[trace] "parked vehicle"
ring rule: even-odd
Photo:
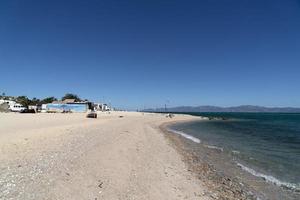
[[[20,112],[26,109],[24,106],[18,103],[14,103],[16,104],[10,105],[10,110],[13,112]]]
[[[5,100],[1,99],[0,102],[0,104],[5,103],[9,105],[9,110],[13,112],[20,112],[25,109],[27,109],[22,105],[21,104],[14,102],[16,101],[9,100]]]

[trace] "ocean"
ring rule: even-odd
[[[173,124],[170,129],[195,143],[206,146],[208,148],[218,150],[230,156],[234,163],[244,171],[262,179],[271,184],[293,191],[300,192],[300,114],[298,113],[206,113],[184,113],[199,116],[203,116],[211,119]]]

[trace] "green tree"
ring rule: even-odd
[[[33,105],[37,105],[40,104],[40,99],[38,99],[34,97],[31,101],[30,103]]]
[[[16,98],[16,102],[17,102],[24,106],[25,107],[29,107],[27,106],[31,104],[31,100],[26,96],[19,96]]]
[[[0,96],[1,100],[3,98],[5,98],[5,93],[3,91]]]
[[[52,103],[53,101],[57,101],[57,98],[53,97],[48,97],[43,99],[39,102],[42,104]]]
[[[81,100],[78,95],[70,93],[68,93],[64,95],[61,100],[64,101],[66,99],[75,99],[75,101],[81,101]]]

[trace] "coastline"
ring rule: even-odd
[[[189,135],[180,131],[172,130],[171,126],[175,124],[179,124],[183,121],[174,121],[172,122],[163,123],[160,127],[165,136],[173,145],[173,146],[182,157],[188,168],[194,175],[196,177],[202,181],[210,190],[214,191],[218,199],[297,199],[300,195],[297,193],[291,193],[291,191],[277,185],[270,183],[263,177],[254,175],[247,170],[246,171],[244,166],[233,159],[232,155],[228,155],[228,153],[223,152],[223,148],[195,142],[195,140]],[[182,123],[195,121],[191,120]],[[200,141],[202,138],[195,138]],[[230,152],[233,154],[237,152]]]
[[[0,199],[20,199],[24,200],[39,199],[91,199],[95,200],[104,199],[136,199],[146,200],[168,199],[173,200],[179,199],[202,200],[214,199],[213,195],[207,187],[188,170],[180,155],[165,138],[158,126],[164,122],[193,119],[189,116],[177,116],[171,119],[159,114],[128,112],[111,112],[110,114],[104,113],[98,113],[98,119],[87,119],[84,114],[0,114]]]
[[[203,118],[190,115],[184,115],[176,114],[174,118],[166,118],[165,114],[126,112],[114,112],[110,113],[98,113],[98,119],[87,119],[84,114],[0,114],[0,199],[75,199],[148,199],[152,200],[161,199],[256,199],[277,199],[266,196],[253,186],[251,181],[265,186],[265,181],[245,172],[234,163],[227,162],[229,158],[222,149],[210,146],[181,133],[176,134],[167,129],[170,125],[194,121],[203,120]],[[269,191],[276,191],[274,185],[268,185]],[[251,182],[244,183],[242,177],[248,178]]]
[[[173,124],[183,122],[181,121],[173,122],[167,122],[160,125],[160,128],[164,134],[167,140],[171,141],[173,148],[175,148],[180,155],[187,166],[189,171],[194,174],[194,176],[200,180],[208,187],[210,191],[214,191],[212,197],[215,199],[228,199],[232,200],[237,199],[258,199],[255,196],[236,180],[230,177],[225,176],[225,175],[220,173],[215,169],[213,165],[207,162],[200,158],[196,151],[189,147],[187,143],[191,143],[193,141],[183,137],[182,135],[174,134],[168,127]]]

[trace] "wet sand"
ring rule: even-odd
[[[211,191],[213,191],[213,197],[216,199],[255,199],[282,200],[280,199],[294,200],[299,199],[300,195],[299,191],[295,191],[269,183],[261,177],[256,177],[240,168],[236,163],[235,157],[229,152],[223,151],[223,149],[218,147],[208,145],[201,142],[199,143],[195,142],[193,138],[186,138],[185,135],[176,134],[171,128],[174,123],[178,124],[179,121],[175,122],[168,122],[160,126],[161,130],[165,133],[166,138],[172,142],[173,146],[182,157],[184,161],[187,165],[189,170]]]

